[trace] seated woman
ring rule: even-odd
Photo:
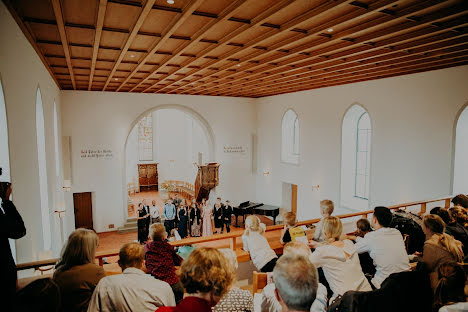
[[[430,214],[425,216],[423,219],[423,224],[422,229],[426,236],[426,240],[424,245],[422,261],[425,265],[428,271],[431,272],[431,282],[434,290],[436,285],[436,270],[439,265],[448,262],[455,262],[462,261],[464,256],[461,243],[453,238],[453,237],[445,233],[445,224],[441,218],[437,215]]]
[[[463,206],[454,206],[449,209],[449,212],[453,219],[458,223],[465,228],[468,228],[468,214],[467,209],[462,207]]]
[[[430,214],[434,214],[440,216],[444,222],[446,226],[445,233],[453,236],[457,240],[461,242],[465,257],[468,253],[468,230],[454,220],[446,208],[437,207],[430,210]]]
[[[439,266],[437,270],[437,284],[434,299],[434,307],[433,311],[446,312],[457,312],[468,311],[468,305],[464,291],[466,279],[465,272],[461,266],[453,262],[445,263]]]
[[[180,268],[180,279],[186,292],[183,300],[175,307],[162,307],[156,310],[159,312],[169,312],[173,311],[182,312],[191,312],[195,311],[200,312],[211,312],[213,308],[228,291],[233,282],[235,274],[224,255],[216,249],[212,248],[199,248],[194,250],[182,264]]]
[[[176,271],[175,266],[179,266],[182,262],[182,258],[177,254],[173,246],[166,242],[167,234],[164,225],[157,222],[150,227],[150,238],[153,240],[145,245],[145,256],[147,273],[148,273],[158,279],[168,283],[171,287],[174,293],[176,303],[178,303],[182,300],[183,294],[183,288],[175,271]]]
[[[213,312],[225,312],[223,311],[237,312],[254,311],[253,298],[251,292],[247,290],[243,290],[235,286],[236,278],[234,273],[234,277],[231,285],[228,286],[229,290],[213,308]],[[228,263],[231,267],[231,270],[235,273],[238,267],[238,263],[236,253],[231,249],[225,248],[227,249],[219,249],[227,259]]]
[[[243,235],[242,234],[243,248],[244,250],[250,253],[250,256],[254,265],[259,271],[264,272],[272,272],[276,263],[277,259],[276,253],[272,250],[266,239],[263,234],[265,229],[265,225],[261,223],[258,217],[254,215],[249,215],[245,221],[245,231]]]
[[[98,237],[94,231],[80,228],[71,233],[63,250],[60,258],[56,265],[53,277],[60,289],[62,301],[62,311],[87,311],[90,299],[97,284],[105,275],[103,268],[94,263],[96,248],[98,244]]]
[[[342,232],[342,224],[339,218],[331,216],[323,218],[323,233],[326,239],[325,244],[317,247],[310,257],[311,262],[316,266],[323,268],[325,277],[328,282],[333,293],[332,300],[339,295],[343,295],[346,291],[351,290],[367,291],[372,289],[368,281],[364,275],[361,268],[358,255],[353,243],[349,239],[340,240]]]

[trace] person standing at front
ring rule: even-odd
[[[230,204],[229,200],[226,200],[225,204],[223,208],[223,223],[224,223],[223,227],[224,229],[224,225],[225,225],[227,233],[230,233],[231,219],[233,212],[232,206]],[[222,230],[223,232],[223,228]]]
[[[171,200],[168,200],[165,205],[164,208],[163,214],[165,218],[164,225],[167,233],[170,233],[171,231],[175,226],[176,209],[174,205]]]

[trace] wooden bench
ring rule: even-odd
[[[254,271],[253,274],[253,285],[252,292],[254,296],[257,292],[261,292],[261,291],[267,284],[267,273],[260,272]]]

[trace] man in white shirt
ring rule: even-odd
[[[152,202],[152,206],[150,207],[150,211],[149,211],[151,218],[151,222],[152,224],[157,223],[161,223],[161,217],[160,213],[159,208],[156,204],[156,202],[154,199]]]
[[[366,234],[363,238],[357,237],[355,246],[359,254],[368,252],[376,267],[376,272],[371,282],[375,288],[379,288],[383,281],[391,274],[410,270],[409,260],[401,233],[397,229],[389,228],[392,220],[392,212],[386,207],[375,207],[371,224],[375,231]]]
[[[313,304],[316,299],[318,287],[318,275],[317,270],[313,264],[306,258],[302,256],[290,255],[283,255],[277,262],[273,272],[273,276],[275,283],[275,296],[282,308],[282,312],[293,311],[299,311],[310,312]]]
[[[142,312],[146,311],[151,312],[162,306],[175,306],[175,300],[173,292],[171,288],[167,283],[157,279],[143,271],[145,255],[143,247],[137,243],[129,243],[122,246],[119,253],[119,266],[123,269],[123,274],[112,275],[102,278],[95,289],[88,308],[88,312],[101,311],[99,312],[116,311],[137,311]]]

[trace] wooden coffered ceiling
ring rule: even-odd
[[[403,0],[399,1],[383,0],[331,1],[295,0],[174,0],[173,5],[163,0],[3,0],[61,89],[104,91],[259,97],[395,76],[468,64],[468,0],[428,1]]]

